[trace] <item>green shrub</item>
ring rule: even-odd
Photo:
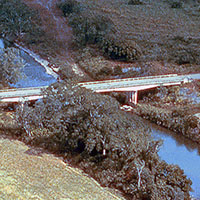
[[[7,39],[12,41],[13,40],[17,37],[22,37],[23,35],[24,34],[29,32],[29,33],[33,32],[36,28],[37,26],[35,22],[36,21],[37,13],[30,9],[20,0],[0,0],[0,13],[1,11],[0,18],[0,31],[3,36]]]
[[[178,1],[173,1],[169,4],[171,4],[171,8],[182,8],[182,2]]]
[[[89,13],[85,14],[83,13],[79,15],[77,15],[75,14],[69,17],[69,24],[72,26],[74,35],[75,35],[75,39],[76,43],[80,46],[84,46],[87,44],[97,44],[101,43],[103,39],[108,33],[111,25],[111,21],[107,18],[102,15],[94,15],[93,13]]]
[[[14,48],[5,48],[7,49],[0,50],[0,83],[6,84],[11,83],[16,83],[21,76],[20,70],[23,68],[24,64],[23,60],[21,59],[19,54],[20,54],[19,50]]]
[[[131,5],[143,5],[143,2],[140,0],[129,0],[128,4]]]
[[[47,148],[67,155],[72,154],[71,162],[79,166],[101,183],[102,185],[117,188],[132,199],[178,199],[182,197],[188,200],[191,182],[186,177],[183,172],[179,167],[172,165],[167,165],[164,161],[160,161],[157,152],[161,143],[160,141],[153,141],[141,121],[136,117],[127,115],[123,112],[119,110],[119,103],[109,96],[100,95],[79,87],[70,82],[64,83],[56,83],[52,85],[45,91],[43,100],[35,104],[35,108],[31,108],[23,109],[19,108],[17,117],[18,123],[24,130],[24,136],[31,142],[41,144]]]
[[[137,114],[143,117],[144,118],[149,120],[157,124],[167,128],[173,131],[183,135],[188,138],[195,142],[200,143],[200,138],[199,136],[200,132],[199,123],[197,119],[193,116],[189,114],[189,108],[187,107],[180,107],[169,110],[169,109],[160,108],[158,107],[144,104],[137,107]]]
[[[60,1],[57,5],[59,9],[60,8],[62,11],[64,16],[68,16],[73,13],[76,12],[78,14],[80,10],[80,6],[79,3],[75,2],[77,1],[71,0],[64,0]]]
[[[140,55],[141,57],[142,52],[139,46],[132,40],[127,40],[122,37],[115,35],[112,37],[110,37],[109,35],[105,37],[102,43],[102,49],[105,55],[108,55],[110,58],[115,59],[129,61],[133,61],[139,59]]]

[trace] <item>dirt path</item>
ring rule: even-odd
[[[23,143],[16,140],[12,140],[0,137],[0,200],[15,200],[40,199],[49,200],[53,199],[60,200],[80,200],[78,199],[87,200],[111,200],[124,199],[119,196],[114,195],[105,188],[103,188],[94,180],[85,175],[82,171],[71,167],[66,164],[60,159],[51,154],[42,153],[42,149],[31,149]]]

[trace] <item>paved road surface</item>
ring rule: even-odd
[[[80,83],[78,85],[97,92],[108,91],[106,92],[119,91],[126,91],[128,90],[133,91],[137,90],[137,87],[141,89],[149,88],[156,86],[179,84],[182,82],[186,82],[197,79],[200,79],[200,74],[192,74],[188,75],[171,75],[153,76],[145,77],[133,78],[121,79],[111,80],[99,81]],[[34,88],[22,88],[4,91],[0,91],[0,101],[7,101],[6,99],[17,97],[17,102],[20,97],[32,96],[36,96],[41,94],[41,92],[40,88],[45,88],[46,86],[42,87]],[[10,102],[13,100],[9,100]]]
[[[185,81],[187,82],[189,79],[189,81],[193,80],[200,79],[200,74],[192,74],[188,75],[169,75],[146,77],[133,78],[121,79],[112,80],[100,81],[93,82],[79,83],[79,85],[88,89],[91,89],[95,91],[114,89],[121,88],[131,87],[138,86],[155,85],[159,85],[171,83],[179,83]]]

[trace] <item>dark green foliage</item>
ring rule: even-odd
[[[8,48],[4,49],[0,49],[0,83],[6,84],[10,83],[14,83],[17,82],[18,78],[20,78],[21,74],[20,75],[20,70],[24,65],[23,60],[21,59],[19,54],[20,54],[19,50],[18,50],[14,48]]]
[[[169,4],[171,4],[171,8],[182,8],[182,2],[180,1],[173,1]]]
[[[114,33],[112,37],[106,36],[103,41],[102,45],[102,49],[105,55],[108,55],[110,58],[125,61],[133,61],[139,59],[142,53],[141,49],[140,48],[135,42],[130,40],[126,40],[122,37],[118,37]]]
[[[154,94],[149,94],[149,96],[144,99],[145,104],[141,104],[141,105],[137,107],[138,113],[141,116],[148,119],[153,122],[157,123],[157,124],[167,128],[192,140],[193,141],[200,143],[200,122],[194,114],[199,113],[199,105],[200,100],[199,95],[199,89],[198,82],[197,81],[187,84],[186,88],[183,84],[182,86],[166,87],[160,87],[157,91],[154,91]]]
[[[137,114],[141,116],[146,119],[147,119],[157,124],[167,128],[185,136],[186,137],[198,143],[200,143],[200,123],[195,116],[189,114],[188,109],[187,107],[168,109],[159,108],[154,106],[144,104],[137,107]]]
[[[59,4],[60,9],[62,9],[63,13],[68,16],[70,26],[72,26],[75,37],[76,44],[80,46],[84,46],[84,47],[88,44],[96,44],[101,50],[102,48],[103,53],[113,59],[128,60],[132,61],[137,59],[141,56],[141,51],[137,44],[133,41],[128,41],[124,39],[121,35],[116,35],[116,27],[115,29],[111,18],[108,17],[102,13],[95,13],[88,5],[88,7],[82,4],[78,4],[75,0],[72,4],[71,1],[64,1]],[[66,7],[70,7],[70,12],[66,14],[66,11],[64,11]]]
[[[31,10],[20,0],[0,0],[0,31],[3,36],[9,40],[13,40],[17,37],[19,37],[28,32],[32,32],[36,27],[35,28],[35,23],[33,23],[34,19],[36,19],[36,13]]]
[[[102,15],[95,15],[92,13],[81,13],[78,15],[74,14],[74,15],[69,17],[69,23],[72,27],[73,28],[73,32],[75,36],[76,43],[81,46],[85,46],[87,44],[97,44],[101,43],[106,34],[108,34],[111,24],[110,20]]]
[[[76,1],[72,0],[63,0],[59,2],[58,5],[58,9],[59,7],[62,11],[64,15],[64,16],[68,16],[72,13],[76,12],[78,14],[80,10],[80,6],[79,5]]]
[[[111,24],[111,21],[107,18],[102,15],[95,14],[95,13],[85,6],[75,1],[68,0],[64,0],[59,3],[58,6],[63,12],[64,16],[68,16],[69,22],[73,29],[73,32],[75,36],[75,40],[78,46],[84,46],[87,44],[99,44],[108,32],[110,28]]]
[[[189,49],[187,50],[184,49],[179,52],[178,53],[176,61],[177,64],[181,65],[186,64],[190,64],[197,63],[197,59],[198,57],[197,53]]]
[[[121,75],[122,73],[121,68],[118,66],[113,67],[109,61],[110,60],[105,60],[105,58],[96,54],[94,49],[90,48],[86,47],[88,48],[85,48],[81,51],[79,56],[76,57],[76,61],[80,67],[84,69],[93,79],[103,79],[108,78],[111,76]]]
[[[159,159],[157,152],[161,143],[158,141],[153,141],[141,121],[136,117],[127,115],[119,110],[119,105],[116,100],[108,96],[97,94],[79,87],[70,82],[68,83],[65,82],[52,85],[44,92],[44,99],[35,104],[35,108],[30,108],[24,109],[24,107],[18,108],[18,114],[17,116],[18,122],[24,130],[24,136],[29,142],[42,144],[47,148],[67,155],[72,154],[71,162],[79,166],[105,186],[114,187],[122,191],[132,199],[180,199],[179,196],[189,200],[189,193],[191,182],[187,180],[183,172],[177,166],[169,165]]]
[[[131,5],[142,5],[144,3],[140,0],[129,0],[128,4]]]

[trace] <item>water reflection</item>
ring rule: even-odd
[[[21,50],[21,54],[20,55],[23,59],[26,64],[24,68],[23,68],[21,72],[22,74],[22,79],[18,80],[17,83],[11,85],[11,86],[19,88],[23,87],[31,87],[46,86],[56,82],[56,79],[51,75],[47,74],[45,68],[42,66],[37,62],[30,56],[28,54]]]
[[[159,156],[168,163],[171,164],[176,164],[180,166],[184,171],[188,178],[189,178],[193,181],[192,187],[194,191],[190,193],[192,194],[191,195],[197,198],[200,198],[200,146],[193,142],[187,139],[180,135],[174,133],[164,128],[159,127],[153,124],[149,123],[150,129],[151,127],[153,137],[156,139],[161,139],[163,140],[163,144],[159,152]]]

